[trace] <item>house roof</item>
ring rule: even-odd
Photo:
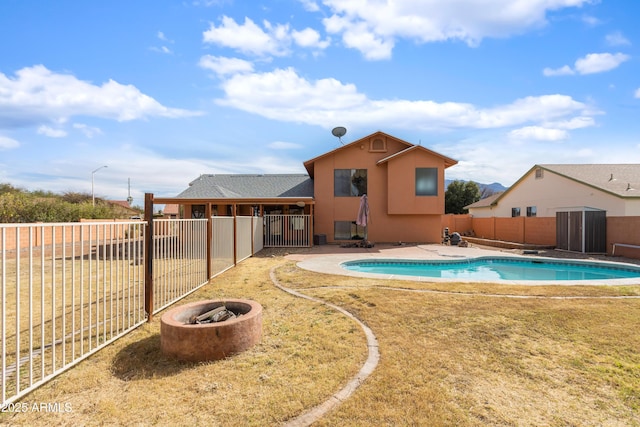
[[[314,192],[312,179],[305,174],[203,174],[189,184],[188,188],[175,197],[181,199],[193,199],[200,198],[215,199],[274,198],[297,197],[313,197]]]
[[[561,176],[623,198],[632,197],[640,197],[640,164],[543,164],[535,166],[540,168],[557,174]]]
[[[320,155],[304,162],[304,165],[309,174],[309,176],[313,178],[314,174],[314,166],[315,162],[323,158],[334,154],[337,152],[345,149],[352,146],[356,146],[362,144],[363,141],[371,139],[375,135],[379,135],[391,138],[409,147],[413,147],[413,144],[407,142],[385,133],[381,131],[378,131],[371,134],[350,143],[339,147],[335,149]]]
[[[435,152],[424,147],[419,145],[412,145],[412,146],[391,155],[378,161],[377,164],[379,165],[387,162],[393,159],[404,155],[410,152],[418,150],[424,151],[432,155],[439,157],[443,159],[445,163],[445,169],[458,163],[456,160],[450,158]]]
[[[497,205],[500,199],[507,194],[529,175],[538,168],[542,170],[562,176],[568,179],[618,197],[623,198],[640,198],[640,164],[540,164],[534,166],[528,171],[506,191],[498,194],[495,199],[476,202],[481,204],[477,207],[475,203],[464,208],[481,208]]]
[[[464,209],[475,208],[484,208],[492,206],[494,203],[504,192],[499,192],[493,194],[478,201],[469,205],[465,206]]]

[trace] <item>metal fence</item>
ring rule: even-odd
[[[173,303],[198,289],[208,282],[207,272],[206,219],[172,219],[168,220],[153,220],[153,284],[154,314],[162,310]]]
[[[144,272],[142,259],[145,228],[142,222],[101,223],[27,224],[0,224],[0,291],[1,391],[2,405],[12,402],[100,349],[144,322],[146,318],[144,310]]]
[[[212,241],[207,242],[207,219],[189,219],[153,220],[152,239],[147,239],[146,231],[147,223],[143,221],[113,221],[78,223],[18,224],[0,224],[0,382],[1,406],[11,403],[148,320],[145,308],[145,283],[148,279],[145,244],[150,242],[153,302],[151,311],[155,314],[206,284],[209,280],[207,266],[212,277],[230,268],[263,248],[263,221],[256,217],[214,217],[211,221]],[[207,261],[208,242],[211,249],[211,259]]]
[[[264,247],[308,247],[311,245],[310,234],[310,229],[311,215],[264,215]]]

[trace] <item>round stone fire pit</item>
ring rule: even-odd
[[[211,300],[196,302],[176,307],[163,314],[161,318],[161,350],[164,355],[181,360],[194,362],[216,360],[239,353],[250,348],[261,341],[262,331],[262,306],[255,301],[238,299],[233,300]],[[210,311],[224,305],[230,311],[237,315],[237,318],[214,323],[196,324],[190,323],[194,317]]]

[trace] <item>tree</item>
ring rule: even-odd
[[[478,184],[472,181],[455,180],[449,184],[445,193],[445,213],[456,214],[462,214],[467,212],[464,207],[480,200],[480,192]]]

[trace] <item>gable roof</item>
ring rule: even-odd
[[[377,162],[378,165],[385,163],[395,158],[397,158],[406,154],[413,151],[420,150],[425,152],[429,154],[443,159],[445,164],[445,168],[450,167],[458,163],[457,161],[428,149],[420,145],[412,145],[412,146],[391,155],[382,159]]]
[[[633,197],[640,197],[640,164],[543,164],[536,167],[552,172],[569,179],[614,195],[622,198]]]
[[[475,208],[484,208],[489,207],[495,204],[494,202],[500,197],[501,197],[504,192],[498,192],[479,200],[479,201],[473,203],[464,207],[464,209]]]
[[[296,197],[313,197],[313,182],[309,176],[304,174],[203,174],[189,184],[189,188],[180,193],[176,198],[191,199],[199,198],[216,199],[263,198]]]
[[[489,204],[492,206],[497,205],[500,199],[511,191],[530,174],[537,169],[550,172],[579,183],[615,196],[622,198],[640,198],[640,164],[542,164],[535,165],[530,169],[508,189],[501,194]],[[475,206],[471,205],[468,207],[487,207],[490,205]]]
[[[370,139],[376,135],[384,136],[390,138],[403,144],[408,147],[412,147],[414,145],[391,135],[385,133],[381,131],[378,131],[371,134],[350,143],[339,147],[335,149],[328,152],[322,154],[303,163],[310,177],[314,177],[314,166],[315,162],[321,159],[332,155],[349,147],[354,146],[361,144],[366,140]]]

